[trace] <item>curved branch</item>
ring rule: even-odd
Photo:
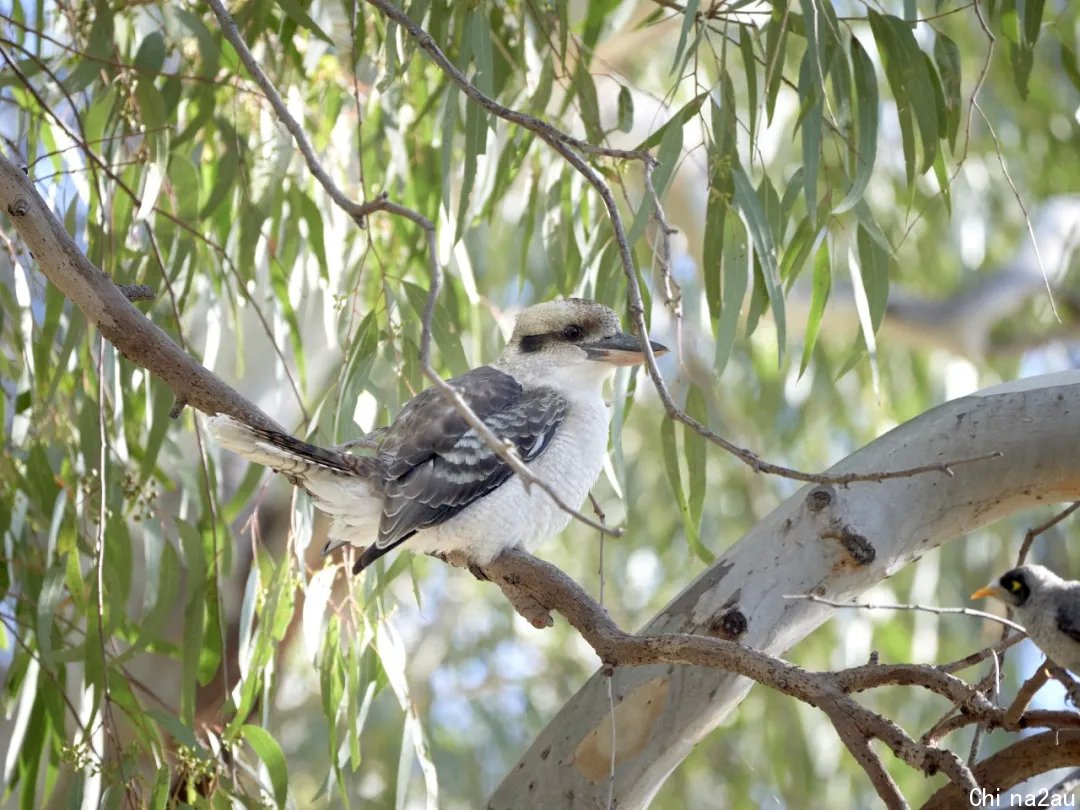
[[[1080,730],[1048,731],[1018,741],[1007,748],[981,761],[974,769],[975,776],[982,788],[991,795],[1007,790],[1034,776],[1064,767],[1075,766],[1080,760]],[[945,810],[949,808],[972,806],[969,795],[952,783],[938,790],[923,806],[923,810]],[[1009,806],[1006,800],[1000,806]]]
[[[906,665],[862,667],[838,673],[806,671],[788,662],[737,643],[733,638],[742,634],[746,626],[730,620],[716,623],[711,634],[728,638],[674,632],[655,635],[629,634],[619,628],[600,604],[558,568],[519,549],[510,549],[479,572],[500,587],[515,607],[525,604],[529,612],[524,614],[539,627],[533,616],[534,605],[546,611],[559,610],[598,654],[608,677],[614,677],[617,668],[680,664],[697,667],[716,668],[739,674],[822,710],[834,724],[843,742],[866,772],[888,808],[908,806],[868,743],[875,738],[885,743],[899,759],[931,776],[942,771],[962,790],[978,788],[969,769],[951,752],[914,740],[895,723],[863,707],[849,696],[850,691],[897,683],[912,683],[929,687],[953,699],[964,708],[986,714],[994,708],[985,697],[954,678],[929,666]],[[615,761],[626,758],[616,739]],[[570,758],[571,762],[591,736],[587,734]],[[536,793],[535,780],[530,782],[529,793]],[[488,807],[502,806],[493,800]]]

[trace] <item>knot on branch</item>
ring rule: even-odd
[[[812,512],[819,512],[823,510],[833,502],[835,495],[832,487],[827,485],[821,485],[813,489],[807,494],[806,501],[807,508]]]
[[[151,286],[143,284],[118,284],[117,286],[123,295],[130,301],[134,301],[153,300],[157,295]]]
[[[707,629],[708,635],[729,640],[735,640],[742,636],[748,629],[748,621],[744,613],[736,607],[732,607],[711,621]]]
[[[859,566],[870,565],[876,558],[876,551],[868,539],[847,525],[838,520],[834,520],[832,526],[820,535],[824,539],[834,539],[839,541],[851,562]]]
[[[20,217],[24,216],[29,212],[30,206],[29,200],[22,197],[18,197],[9,204],[7,208],[9,215],[16,217]]]

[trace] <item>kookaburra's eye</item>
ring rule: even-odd
[[[575,341],[581,338],[583,334],[583,330],[581,326],[575,324],[571,324],[563,328],[561,335],[566,339],[571,341]]]

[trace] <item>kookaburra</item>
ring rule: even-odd
[[[353,570],[358,572],[403,542],[414,552],[435,553],[462,552],[470,564],[484,567],[505,549],[518,546],[530,551],[566,526],[571,516],[538,486],[528,487],[468,424],[438,388],[428,388],[410,400],[378,438],[373,456],[363,456],[323,449],[281,433],[259,429],[220,414],[207,420],[221,446],[280,472],[311,494],[315,504],[333,518],[324,554],[348,544],[363,548]],[[568,299],[537,304],[519,313],[510,340],[497,360],[447,381],[497,436],[513,444],[519,457],[569,505],[576,507],[583,503],[602,468],[608,442],[609,410],[602,396],[602,385],[617,367],[644,362],[640,339],[622,331],[615,311],[590,300]],[[655,355],[668,351],[663,345],[649,341]]]
[[[1014,619],[1023,625],[1028,636],[1054,663],[1080,674],[1080,582],[1063,579],[1050,570],[1040,565],[1026,565],[1008,571],[995,581],[973,593],[971,599],[990,597],[1000,600],[1011,608]]]

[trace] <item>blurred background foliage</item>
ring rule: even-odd
[[[597,145],[650,148],[662,163],[654,178],[674,235],[669,277],[639,162],[588,156],[616,192],[632,242],[653,335],[676,349],[662,367],[678,402],[722,434],[774,462],[816,471],[934,404],[1006,378],[1073,367],[1076,306],[1071,259],[1080,157],[1077,5],[1064,2],[682,2],[536,0],[494,4],[415,0],[403,6],[482,92]],[[302,494],[208,445],[191,410],[173,422],[169,389],[119,357],[42,278],[6,220],[0,226],[0,404],[5,449],[0,459],[0,704],[5,807],[164,806],[169,795],[195,805],[476,807],[598,661],[563,623],[541,633],[525,626],[497,591],[435,561],[399,554],[356,581],[342,559],[319,559],[323,523]],[[149,283],[158,296],[144,311],[212,369],[301,436],[336,444],[386,422],[423,384],[416,357],[429,272],[423,233],[407,219],[377,213],[361,228],[327,198],[203,4],[0,0],[0,136],[92,260],[120,283]],[[356,200],[384,194],[434,220],[448,279],[433,323],[437,367],[448,376],[494,357],[519,307],[558,295],[590,295],[625,312],[625,279],[605,210],[585,180],[530,132],[492,117],[454,88],[404,31],[358,0],[252,0],[231,6],[245,41],[307,132],[328,173]],[[616,426],[609,468],[595,492],[609,519],[629,529],[617,542],[575,524],[541,551],[593,591],[625,628],[638,627],[797,485],[758,475],[664,419],[647,379],[620,375],[612,392]],[[877,798],[821,714],[759,689],[676,770],[653,802],[657,808],[867,806]],[[971,652],[981,631],[965,618],[843,612],[789,654],[803,666],[835,668],[866,661],[942,661]],[[1040,512],[981,531],[915,563],[872,596],[953,605],[1013,559],[1023,528],[1048,516]],[[910,729],[924,728],[946,707],[885,691],[873,705]],[[1036,559],[1075,574],[1075,523],[1065,523],[1036,546]],[[890,762],[903,792],[915,802],[935,785]],[[1008,664],[1010,685],[1037,659],[1024,653]],[[1039,268],[1023,205],[1042,247]]]

